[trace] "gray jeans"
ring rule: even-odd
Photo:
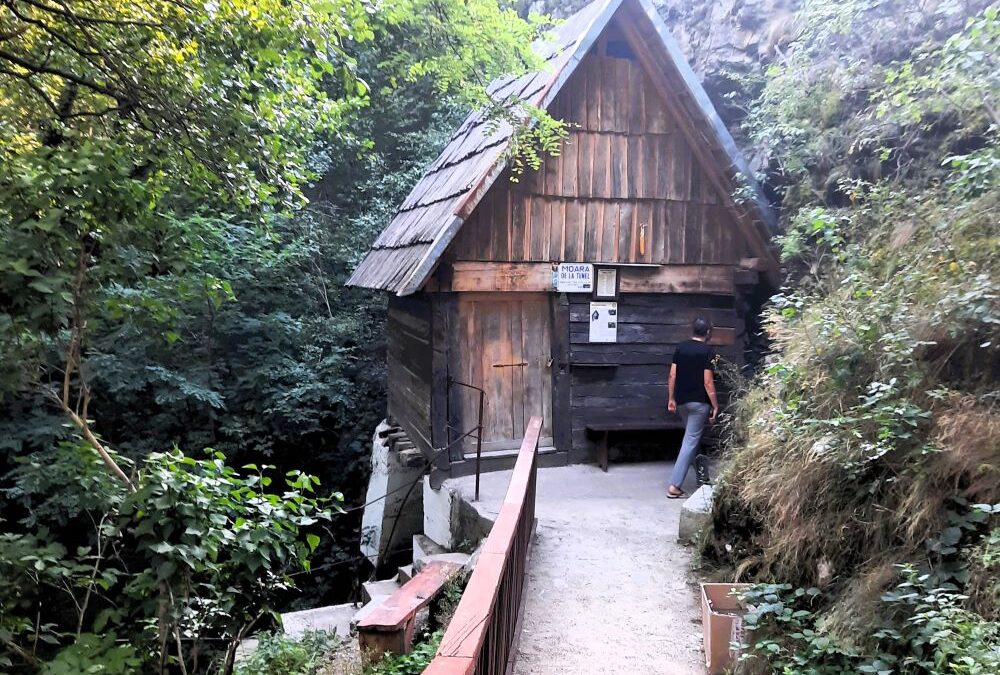
[[[710,404],[704,403],[690,402],[678,405],[677,410],[685,427],[685,432],[677,460],[671,476],[671,484],[680,488],[684,481],[693,460],[698,450],[702,434],[710,412]]]

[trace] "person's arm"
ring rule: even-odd
[[[718,405],[714,379],[714,374],[711,368],[704,369],[704,384],[705,390],[710,402],[711,408],[711,412],[708,422],[714,423],[718,414]]]
[[[675,390],[676,370],[677,368],[676,363],[672,363],[670,368],[668,382],[668,410],[671,412],[676,412],[677,406],[675,399]]]

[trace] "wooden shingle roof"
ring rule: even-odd
[[[512,129],[507,123],[496,124],[484,111],[471,113],[421,178],[348,281],[348,285],[390,291],[404,297],[421,289],[433,272],[438,261],[480,199],[503,170]],[[514,78],[501,78],[489,86],[488,93],[498,103],[513,98],[545,109],[619,9],[641,18],[646,39],[656,39],[674,81],[687,90],[686,108],[712,149],[714,159],[730,177],[740,173],[755,191],[756,185],[732,139],[654,7],[646,0],[596,0],[562,23],[545,42],[534,46],[546,63],[541,70]],[[751,219],[763,227],[759,236],[767,239],[776,220],[758,191],[756,203],[751,205]]]

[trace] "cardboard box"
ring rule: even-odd
[[[747,588],[749,584],[717,583],[701,583],[703,618],[704,646],[708,675],[718,675],[733,667],[738,659],[738,653],[734,653],[730,646],[735,636],[738,640],[742,635],[742,618],[746,611],[732,592]]]

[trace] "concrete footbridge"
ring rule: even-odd
[[[693,505],[665,496],[672,463],[664,461],[613,465],[608,471],[592,465],[569,465],[539,468],[538,442],[541,420],[532,418],[512,469],[447,479],[435,488],[428,474],[401,482],[408,461],[377,436],[370,496],[377,492],[365,519],[371,529],[364,548],[385,579],[364,584],[364,606],[342,605],[284,615],[285,632],[300,633],[311,628],[356,635],[361,654],[409,651],[421,613],[454,577],[464,573],[467,583],[427,675],[564,674],[632,673],[646,675],[690,675],[705,672],[698,587],[690,580],[691,550],[685,546],[707,513],[707,504]],[[412,563],[387,573],[385,562],[403,539],[412,542]],[[704,492],[692,477],[687,489],[695,502]]]
[[[688,578],[692,552],[677,540],[682,501],[665,499],[666,487],[672,464],[667,462],[614,465],[607,474],[590,464],[539,469],[536,500],[537,527],[531,550],[524,596],[522,629],[518,640],[513,673],[521,675],[594,675],[612,673],[691,675],[704,672],[698,589]],[[450,480],[443,488],[453,490],[486,517],[496,516],[504,497],[511,472],[484,474],[479,502],[471,502],[474,481],[468,477]]]

